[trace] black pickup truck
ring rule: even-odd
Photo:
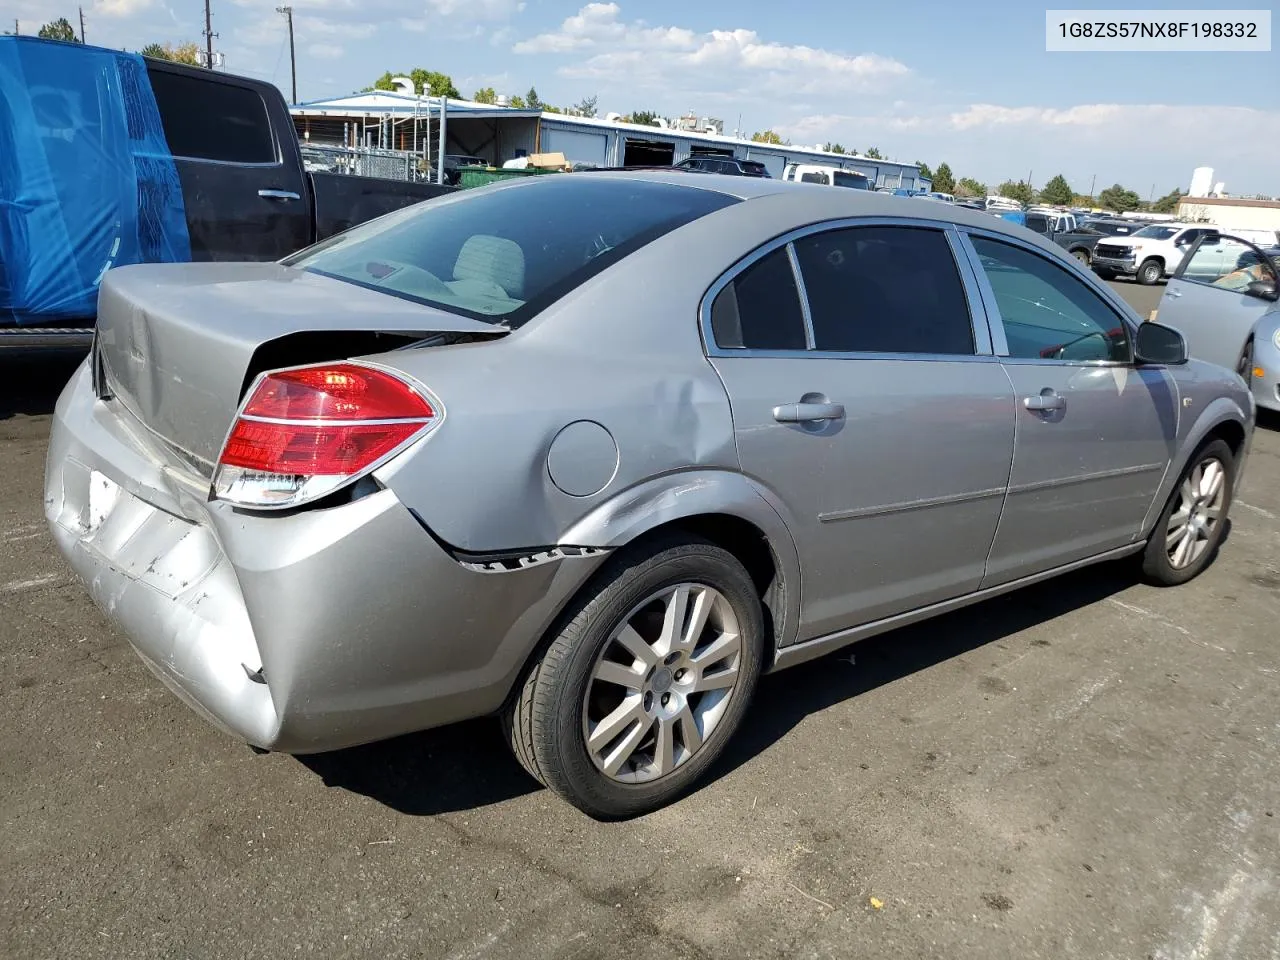
[[[1116,220],[1090,220],[1080,225],[1076,230],[1058,234],[1053,237],[1054,241],[1065,248],[1078,260],[1086,266],[1091,263],[1095,247],[1099,241],[1114,236],[1125,236],[1141,228],[1142,222],[1114,219]]]
[[[108,110],[100,103],[102,97],[119,97],[117,116],[127,118],[128,135],[134,136],[139,102],[149,84],[170,156],[162,157],[170,178],[175,169],[182,197],[176,223],[187,227],[180,258],[198,261],[275,260],[356,224],[453,189],[447,186],[305,170],[295,126],[280,91],[269,83],[175,63],[25,37],[3,37],[0,44],[47,44],[42,48],[14,46],[0,53],[0,141],[23,120],[27,104],[50,111],[47,118],[36,117],[36,134],[18,148],[61,152],[37,158],[54,176],[85,181],[52,196],[79,198],[78,206],[93,206],[97,147],[106,140]],[[55,273],[43,264],[59,258],[111,265],[148,259],[146,243],[134,243],[142,252],[131,260],[114,260],[111,253],[75,251],[74,238],[62,247],[30,239],[46,226],[55,201],[26,207],[10,204],[7,221],[0,221],[0,347],[88,346],[93,334],[92,276],[80,264],[81,293],[70,313],[46,306],[23,313],[3,303],[24,266],[27,291]],[[66,70],[90,55],[115,57],[120,77],[133,77],[121,93],[112,83],[94,82],[89,68],[76,89]],[[116,218],[145,229],[148,195],[141,172],[138,177],[136,216]],[[5,207],[7,181],[0,161],[0,208]],[[86,121],[84,101],[99,97]],[[47,62],[59,70],[32,67]],[[113,216],[103,201],[104,218]]]

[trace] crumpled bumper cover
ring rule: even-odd
[[[569,558],[495,574],[465,568],[435,541],[389,489],[335,507],[271,516],[242,513],[213,501],[163,457],[143,428],[117,407],[94,398],[86,366],[77,373],[58,402],[46,468],[45,508],[50,529],[63,555],[87,585],[95,602],[124,633],[149,668],[195,710],[220,727],[259,747],[296,753],[316,752],[362,743],[492,712],[500,706],[533,648],[563,605],[602,560],[601,555]]]

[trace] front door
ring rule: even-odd
[[[1247,380],[1253,377],[1249,339],[1259,320],[1265,315],[1279,309],[1274,301],[1249,288],[1252,282],[1276,279],[1274,265],[1263,252],[1246,240],[1227,235],[1212,235],[1201,239],[1168,283],[1157,312],[1158,321],[1179,330],[1187,341],[1188,355],[1236,370]]]
[[[273,128],[278,125],[292,134],[293,124],[276,96],[270,106],[256,83],[213,72],[148,63],[148,71],[168,144],[181,182],[193,261],[277,260],[311,243],[310,191],[295,143],[278,143]],[[272,121],[272,105],[282,116]]]
[[[984,324],[976,338],[964,289],[945,231],[870,224],[811,232],[754,260],[714,297],[708,333],[712,362],[728,388],[742,468],[781,500],[799,551],[802,571],[800,641],[973,591],[979,585],[1004,496],[1013,449],[1013,397],[1008,381],[989,349]]]
[[[992,586],[1121,547],[1134,540],[1173,455],[1177,433],[1177,394],[1170,372],[1132,363],[1132,329],[1123,316],[1084,280],[1026,245],[972,230],[968,237],[983,275],[993,334],[1016,399],[1015,453],[1006,502],[988,564],[986,586]]]

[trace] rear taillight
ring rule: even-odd
[[[270,373],[260,379],[241,408],[223,448],[214,478],[215,497],[250,508],[287,508],[313,501],[364,475],[429,430],[439,419],[439,411],[422,393],[396,375],[354,363],[337,363]]]

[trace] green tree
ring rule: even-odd
[[[871,159],[884,159],[883,155],[880,152],[877,147],[873,146],[866,151],[865,156]]]
[[[540,102],[538,107],[542,112],[554,114],[563,114],[564,110],[556,106],[544,102]]]
[[[770,129],[768,130],[760,131],[752,134],[751,139],[754,142],[781,145],[784,143],[783,138],[774,131]]]
[[[916,165],[920,173],[920,176],[931,181],[934,179],[934,175],[929,166],[924,161],[916,161]]]
[[[1024,181],[1017,181],[1007,180],[997,188],[998,195],[1010,198],[1024,204],[1031,203],[1034,199],[1034,192],[1031,186]]]
[[[543,108],[543,104],[539,97],[535,88],[531,86],[524,98],[528,108],[532,110],[538,110]]]
[[[584,98],[572,107],[575,113],[581,116],[591,118],[596,117],[598,98],[594,95]]]
[[[1039,195],[1041,202],[1054,205],[1067,205],[1071,203],[1074,193],[1066,179],[1062,174],[1058,174],[1048,181],[1042,189]]]
[[[978,181],[970,177],[960,178],[956,186],[954,193],[959,196],[966,197],[985,197],[988,192],[987,185]]]
[[[485,87],[476,91],[471,98],[474,102],[492,105],[496,102],[496,91],[491,87]]]
[[[519,95],[512,95],[509,99],[509,104],[511,108],[520,110],[527,109],[527,103],[525,99]]]
[[[1174,189],[1165,195],[1155,200],[1152,206],[1153,212],[1162,213],[1172,213],[1176,212],[1180,199],[1187,194],[1179,189]]]
[[[824,147],[825,151],[835,154],[840,154],[842,155],[847,153],[846,148],[841,144],[837,142],[828,142]]]
[[[1140,205],[1141,201],[1136,192],[1127,189],[1117,183],[1101,192],[1098,196],[1098,206],[1121,213],[1136,210]]]
[[[638,111],[634,111],[625,119],[629,122],[640,125],[652,125],[658,114],[650,110],[642,110]]]
[[[952,194],[956,192],[957,187],[952,170],[946,162],[942,162],[932,178],[933,186],[933,190],[937,192]]]
[[[395,90],[396,86],[392,83],[393,77],[406,76],[412,81],[416,93],[433,96],[444,96],[455,99],[461,99],[461,95],[450,77],[446,74],[421,68],[416,68],[406,73],[397,73],[385,72],[374,84],[372,90]]]
[[[161,44],[151,43],[144,47],[139,53],[143,56],[196,66],[200,66],[200,54],[199,47],[193,42],[187,42],[176,46],[170,43]]]
[[[66,18],[59,18],[41,26],[38,32],[39,37],[45,39],[72,42],[80,42],[73,28]]]

